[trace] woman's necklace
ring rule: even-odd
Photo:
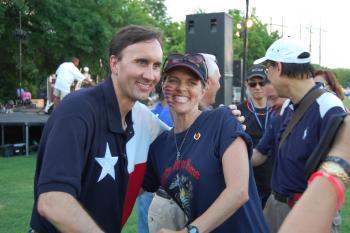
[[[176,135],[175,131],[174,134],[174,138],[176,149],[176,163],[177,163],[181,160],[182,160],[181,150],[186,140],[188,134],[190,130],[191,126],[186,130],[186,131],[185,135],[181,142],[180,146],[178,146]],[[179,200],[182,207],[182,209],[186,209],[183,203],[185,196],[184,197],[185,192],[184,192],[181,178],[179,172],[180,174],[180,165],[179,167],[176,174],[177,183],[179,191]],[[185,211],[186,215],[188,214]],[[180,163],[181,165],[181,162]]]
[[[181,143],[179,147],[178,145],[175,131],[174,133],[176,150],[177,153],[176,154],[176,160],[180,160],[181,158],[181,150],[187,137],[189,131],[191,127],[189,127],[186,132],[184,138],[183,138]]]

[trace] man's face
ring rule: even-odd
[[[160,69],[163,55],[161,46],[157,39],[133,44],[123,49],[120,59],[114,56],[110,56],[110,68],[114,84],[118,97],[134,102],[138,100],[146,100],[148,96],[160,79]]]
[[[263,87],[265,83],[265,82],[263,79],[263,78],[256,76],[257,77],[253,77],[246,81],[246,84],[248,91],[249,89],[250,97],[255,100],[260,100],[266,97],[265,96],[265,95]]]
[[[269,80],[275,89],[278,95],[278,96],[283,97],[289,97],[285,95],[286,91],[285,93],[286,86],[288,85],[288,81],[286,84],[284,77],[280,76],[281,65],[282,64],[278,63],[274,66],[268,64],[267,67],[267,76]]]
[[[280,98],[277,93],[277,92],[271,83],[269,83],[264,87],[266,96],[268,103],[269,107],[275,111],[280,111],[278,110],[282,107],[284,100],[285,102],[285,98]]]
[[[207,82],[207,90],[203,98],[204,100],[204,98],[208,100],[208,104],[214,104],[216,100],[216,96],[218,91],[220,88],[220,73],[218,70],[211,78],[210,76]]]

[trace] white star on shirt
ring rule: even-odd
[[[102,158],[97,158],[96,156],[95,160],[99,163],[102,168],[102,169],[101,173],[97,182],[98,182],[108,175],[109,174],[115,181],[115,172],[114,167],[118,160],[118,156],[114,157],[112,156],[109,148],[108,141],[106,147],[105,156]]]

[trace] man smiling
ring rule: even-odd
[[[52,114],[44,129],[38,154],[37,167],[35,177],[34,196],[35,200],[31,223],[34,232],[119,232],[130,214],[142,181],[146,166],[148,147],[158,134],[167,128],[147,108],[136,101],[146,99],[160,78],[160,68],[162,60],[161,34],[153,29],[137,26],[130,26],[121,29],[112,39],[109,51],[109,62],[110,74],[105,82],[95,87],[74,93],[64,99],[57,109]],[[135,117],[143,119],[137,121]]]

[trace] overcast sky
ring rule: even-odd
[[[333,68],[350,68],[350,28],[349,30],[350,17],[349,8],[346,0],[270,0],[249,0],[250,10],[255,7],[258,18],[264,23],[269,25],[272,21],[272,30],[279,30],[281,36],[283,23],[283,36],[291,36],[301,40],[309,48],[311,43],[312,63],[318,64],[321,60],[321,65]],[[198,9],[202,9],[205,13],[218,12],[228,12],[228,9],[238,9],[244,12],[246,1],[242,0],[166,0],[166,4],[169,16],[175,21],[184,21],[186,15],[195,13]],[[311,41],[310,38],[310,25],[311,27]],[[322,29],[320,37],[320,28]],[[321,59],[319,55],[321,51]]]

